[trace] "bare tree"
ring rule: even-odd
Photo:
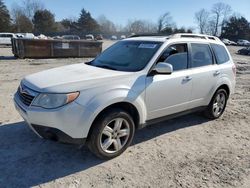
[[[33,28],[33,25],[31,20],[27,17],[23,8],[16,4],[15,3],[12,7],[11,12],[13,24],[14,28],[13,28],[15,32],[32,32]]]
[[[198,25],[198,27],[200,31],[201,34],[207,33],[206,31],[208,27],[210,13],[206,10],[205,9],[201,9],[201,10],[195,13],[195,20]]]
[[[44,10],[45,8],[43,3],[39,0],[23,0],[22,2],[22,6],[24,10],[27,17],[28,17],[31,21],[33,17],[36,11],[37,12],[39,10]]]
[[[159,33],[163,30],[167,28],[171,28],[175,26],[174,22],[173,21],[172,17],[169,12],[167,12],[161,16],[160,17],[158,20],[158,24],[157,29],[158,33]]]
[[[116,32],[117,29],[116,28],[115,24],[111,21],[107,19],[104,15],[102,15],[98,17],[97,20],[97,21],[100,26],[101,31],[105,33],[110,34]]]
[[[131,33],[155,33],[157,30],[157,25],[149,21],[145,20],[129,20],[125,28],[125,31]]]
[[[147,33],[156,33],[157,31],[157,24],[153,22],[149,21],[143,21],[146,34]]]
[[[214,31],[213,35],[217,36],[219,33],[222,26],[225,22],[230,14],[231,14],[232,10],[230,6],[231,5],[229,5],[222,3],[217,3],[213,5],[211,12],[213,15],[212,19],[215,24],[214,25]]]

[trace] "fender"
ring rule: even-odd
[[[222,76],[217,82],[216,84],[211,91],[208,96],[209,97],[205,97],[207,98],[206,104],[209,104],[214,94],[219,87],[223,85],[227,85],[229,88],[230,94],[233,93],[234,89],[229,78],[225,76]]]
[[[84,115],[84,125],[85,123],[84,129],[86,134],[88,134],[89,131],[92,124],[99,113],[109,106],[116,103],[122,102],[126,102],[131,104],[137,109],[139,116],[139,123],[142,124],[146,122],[146,118],[147,114],[146,107],[144,100],[145,92],[143,92],[139,94],[130,89],[130,90],[126,88],[117,88],[119,89],[115,89],[104,92],[106,93],[101,93],[91,98],[84,106],[84,107],[88,109]],[[83,135],[86,137],[87,135]]]

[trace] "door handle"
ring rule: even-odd
[[[187,76],[183,79],[183,81],[187,82],[193,79],[191,78],[193,77]]]
[[[220,71],[215,71],[214,74],[214,76],[218,76],[220,73]]]

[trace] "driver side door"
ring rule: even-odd
[[[160,57],[157,63],[163,61],[172,65],[173,66],[173,70],[172,74],[157,74],[151,75],[146,78],[146,96],[147,116],[147,120],[149,120],[165,116],[183,111],[188,108],[188,102],[190,98],[191,94],[192,84],[191,71],[192,70],[188,69],[189,65],[188,50],[188,45],[184,43],[171,45],[167,48]]]

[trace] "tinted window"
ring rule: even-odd
[[[191,44],[192,52],[192,67],[199,67],[203,66],[212,65],[213,63],[213,57],[210,48],[208,44]]]
[[[229,57],[227,52],[224,46],[215,44],[211,44],[213,50],[215,54],[216,59],[218,64],[221,64],[226,62],[229,61]]]
[[[187,69],[188,65],[188,57],[187,44],[174,44],[176,45],[172,45],[165,50],[159,59],[158,62],[165,62],[170,64],[173,66],[173,70],[175,71],[180,70]]]
[[[124,71],[138,71],[143,69],[147,64],[162,44],[161,42],[138,41],[121,41],[116,43],[112,46],[106,50],[95,59],[91,64],[92,65],[99,67],[107,68]]]

